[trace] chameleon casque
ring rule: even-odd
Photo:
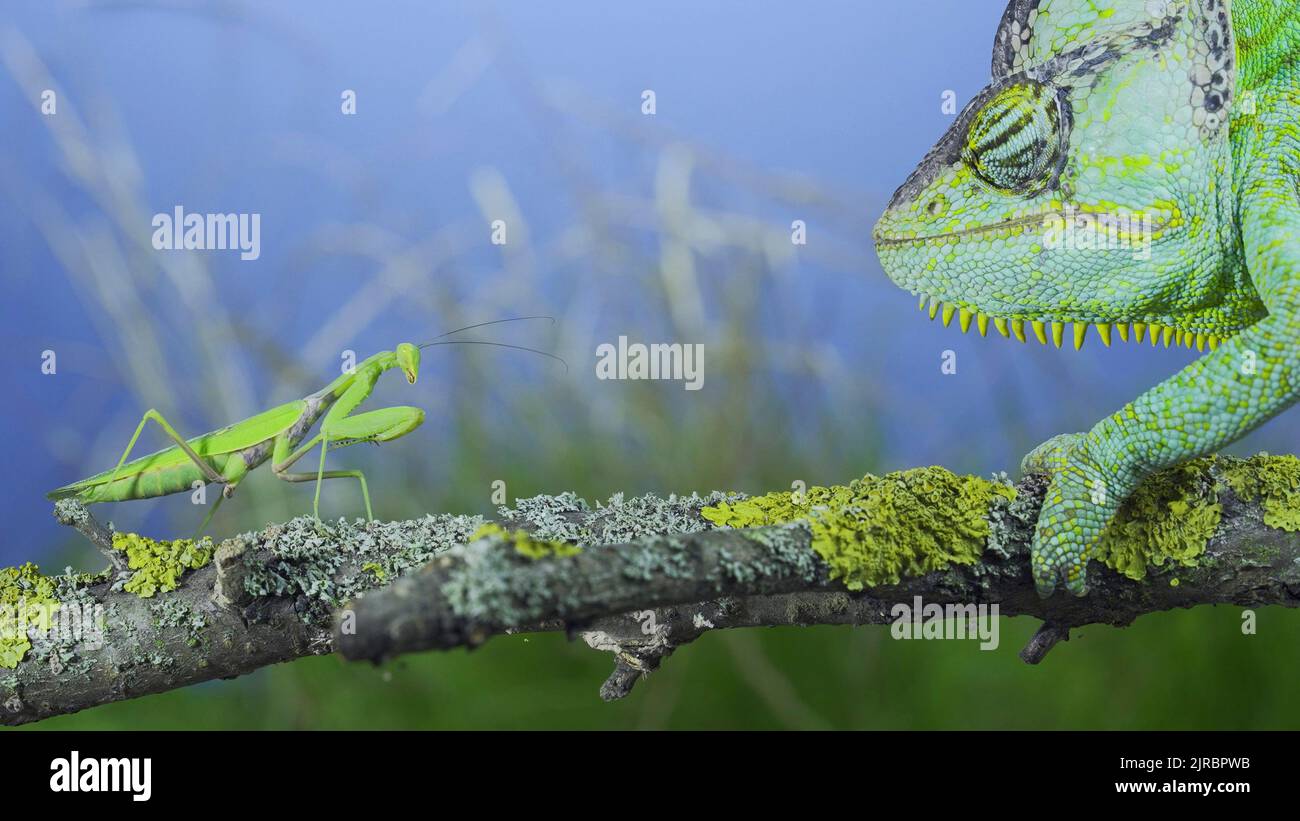
[[[1088,432],[1053,437],[1026,456],[1022,468],[1052,476],[1032,543],[1032,571],[1039,594],[1047,597],[1061,580],[1076,596],[1086,593],[1086,564],[1102,530],[1135,487],[1155,470],[1219,449],[1287,408],[1300,393],[1300,0],[1011,0],[995,36],[991,80],[896,192],[873,233],[885,273],[947,324],[957,315],[961,329],[995,330],[1024,342],[1026,324],[1041,343],[1061,346],[1069,323],[1076,348],[1094,327],[1103,344],[1119,339],[1183,344],[1206,352],[1182,370],[1100,421]],[[1050,236],[1068,223],[1121,243],[1051,243]]]

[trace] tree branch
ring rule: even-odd
[[[959,564],[855,592],[847,589],[813,547],[814,529],[805,521],[742,529],[715,529],[698,511],[732,496],[615,498],[593,509],[572,494],[523,500],[500,514],[504,533],[471,539],[485,522],[482,517],[441,515],[401,522],[318,523],[304,517],[224,540],[211,563],[184,575],[176,589],[145,600],[122,589],[123,568],[85,582],[57,576],[64,609],[75,603],[101,605],[108,615],[101,647],[31,627],[32,647],[10,676],[0,676],[3,722],[17,724],[208,680],[237,676],[278,661],[339,650],[346,658],[378,660],[417,650],[475,646],[500,633],[562,629],[615,656],[615,670],[600,691],[605,699],[620,698],[674,650],[711,630],[751,626],[891,623],[898,604],[997,604],[1001,615],[1030,615],[1045,621],[1021,656],[1035,664],[1074,627],[1089,624],[1127,625],[1144,613],[1205,604],[1296,606],[1300,599],[1300,532],[1284,529],[1300,519],[1299,483],[1255,481],[1296,469],[1295,457],[1220,458],[1185,465],[1164,476],[1156,506],[1129,509],[1130,525],[1151,525],[1132,516],[1149,513],[1162,533],[1212,506],[1214,531],[1188,565],[1167,561],[1138,582],[1094,561],[1089,568],[1090,595],[1037,597],[1028,570],[1029,541],[1046,482],[1039,476],[1021,481],[1014,502],[997,496],[987,511],[989,548],[973,564]],[[103,547],[113,542],[87,514],[62,504],[57,514]],[[533,556],[554,550],[561,541],[585,546],[577,555]]]

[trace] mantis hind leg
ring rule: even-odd
[[[197,541],[213,518],[217,510],[226,497],[226,493],[219,493],[216,501],[212,506],[195,532],[193,539]]]
[[[126,462],[146,424],[151,420],[158,424],[173,441],[195,464],[209,482],[225,484],[228,480],[201,458],[186,441],[156,409],[150,409],[143,416],[112,474],[106,487],[111,487],[116,480],[118,472]]]
[[[359,470],[344,470],[340,471],[329,471],[331,478],[337,478],[353,476],[359,480],[368,520],[373,521],[373,513],[366,480],[363,473]],[[322,482],[326,477],[325,460],[329,445],[329,437],[323,437],[320,447],[320,458],[313,502],[313,509],[315,517],[319,519],[318,511],[320,491]]]

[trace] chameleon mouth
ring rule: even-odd
[[[873,233],[873,240],[878,248],[885,249],[980,237],[990,234],[1007,236],[1045,232],[1050,228],[1063,231],[1068,223],[1082,219],[1086,230],[1101,232],[1103,237],[1126,247],[1135,242],[1150,242],[1160,238],[1166,231],[1182,224],[1181,213],[1176,209],[1165,208],[1142,212],[1112,214],[1107,209],[1086,206],[1062,210],[1057,209],[1005,219],[991,224],[930,234],[910,234],[889,233],[878,228]]]
[[[885,248],[921,244],[945,239],[970,237],[996,232],[1020,233],[1041,230],[1053,214],[1034,214],[1001,221],[993,224],[941,233],[909,236],[888,234],[878,231],[872,237],[877,246]]]
[[[1057,348],[1062,348],[1066,340],[1066,323],[1072,324],[1071,339],[1076,350],[1082,349],[1092,328],[1105,347],[1110,347],[1116,335],[1121,341],[1140,343],[1147,339],[1154,348],[1162,342],[1166,348],[1180,346],[1201,351],[1214,350],[1234,333],[1217,334],[1179,328],[1159,321],[1132,321],[1102,322],[1071,319],[1031,319],[994,316],[951,302],[943,302],[936,297],[920,294],[918,308],[927,312],[931,320],[939,318],[947,328],[956,317],[961,333],[967,333],[973,325],[981,337],[986,337],[991,324],[1001,336],[1026,343],[1031,334],[1042,345],[1052,344]]]

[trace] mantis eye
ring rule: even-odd
[[[988,185],[1005,193],[1032,194],[1042,190],[1049,182],[1060,161],[1062,148],[1061,110],[1054,91],[1043,84],[1027,81],[1006,87],[981,108],[971,120],[962,159],[978,178]]]

